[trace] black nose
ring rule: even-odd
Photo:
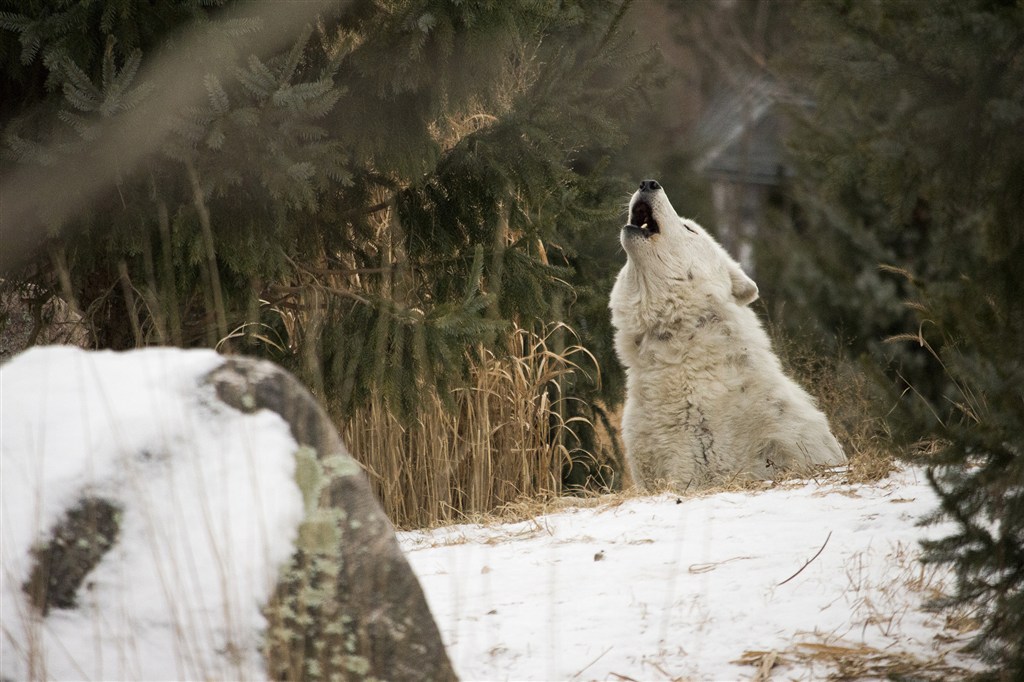
[[[661,189],[660,185],[654,180],[644,180],[639,184],[640,191],[652,191],[656,190]]]

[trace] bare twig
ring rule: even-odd
[[[610,646],[585,666],[579,670],[573,675],[571,679],[575,679],[579,677],[582,673],[592,666],[610,651],[611,651],[614,645]]]
[[[777,586],[781,586],[787,583],[796,577],[822,553],[828,543],[832,533],[832,531],[830,531],[823,544],[816,554],[804,563],[804,565],[795,573],[785,580],[777,584]]]
[[[126,308],[136,347],[144,346],[143,335],[134,294],[135,289],[130,279],[127,264],[124,259],[120,259],[117,266]]]
[[[711,571],[720,566],[731,562],[756,558],[751,556],[739,556],[715,562],[712,562],[693,564],[688,567],[688,572],[694,574],[699,574]]]

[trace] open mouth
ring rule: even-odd
[[[632,229],[639,232],[640,235],[647,238],[660,232],[660,228],[654,217],[649,203],[642,201],[637,201],[632,207],[630,215],[630,222],[624,229]]]

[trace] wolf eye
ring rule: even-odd
[[[688,224],[684,223],[684,227],[689,231],[694,234],[698,234],[696,230],[695,230]]]

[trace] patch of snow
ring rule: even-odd
[[[694,499],[663,495],[592,508],[578,508],[522,522],[489,526],[469,525],[399,533],[400,542],[424,589],[458,673],[466,680],[669,679],[730,680],[753,678],[756,668],[738,661],[750,652],[780,652],[776,670],[782,679],[822,679],[828,667],[795,667],[785,653],[801,643],[822,643],[907,653],[927,662],[950,655],[935,637],[943,631],[943,617],[922,610],[927,588],[943,581],[946,575],[927,574],[917,560],[920,538],[944,534],[949,528],[916,526],[916,521],[936,507],[936,499],[920,471],[904,470],[875,485],[800,484],[751,493],[728,492]],[[970,665],[972,661],[954,656],[949,664]]]
[[[201,378],[224,362],[215,352],[151,349],[127,353],[87,352],[68,347],[32,349],[0,367],[0,540],[2,544],[0,674],[7,679],[236,679],[265,677],[258,639],[266,624],[260,610],[274,590],[278,568],[290,559],[303,513],[303,501],[294,478],[296,444],[284,419],[266,410],[246,415],[223,404]],[[77,593],[77,609],[51,609],[46,619],[30,608],[22,587],[31,573],[31,547],[45,544],[53,527],[83,495],[100,497],[121,507],[119,538]]]

